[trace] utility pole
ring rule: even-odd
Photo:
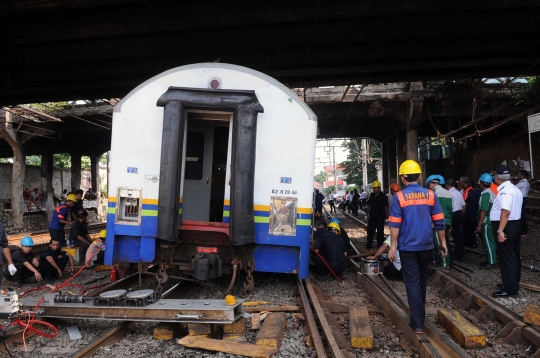
[[[369,194],[370,193],[368,181],[368,172],[367,174],[368,168],[368,160],[369,150],[368,143],[367,139],[363,138],[361,142],[361,146],[362,166],[362,175],[363,185],[365,192]]]
[[[337,194],[337,188],[338,184],[337,183],[337,172],[335,156],[335,148],[334,146],[332,147],[333,155],[334,173],[334,193]]]

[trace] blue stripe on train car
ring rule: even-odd
[[[155,259],[156,247],[157,221],[157,216],[142,216],[140,226],[119,224],[115,223],[115,214],[109,212],[107,216],[107,235],[105,255],[104,261],[107,265],[111,265],[121,261],[132,262],[151,262]]]

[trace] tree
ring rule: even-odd
[[[332,185],[333,186],[328,186],[328,187],[324,189],[324,191],[326,195],[332,192],[334,192],[334,186]]]
[[[322,171],[320,173],[315,175],[314,177],[314,181],[318,182],[322,184],[328,180],[328,174],[326,172]]]
[[[350,151],[345,162],[340,163],[340,166],[344,167],[343,173],[347,175],[346,180],[348,184],[355,184],[359,188],[364,187],[362,176],[363,176],[361,157],[358,148],[360,148],[360,139],[354,139],[350,141],[343,142],[342,146]],[[377,179],[377,171],[373,162],[367,165],[368,171],[368,182],[367,184],[372,182]],[[370,153],[370,157],[374,157],[374,153]]]

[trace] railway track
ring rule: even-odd
[[[487,341],[487,345],[499,344],[540,348],[540,328],[523,322],[523,317],[513,312],[499,303],[446,272],[431,270],[431,275],[428,284],[444,304],[440,307],[430,307],[431,312],[437,311],[437,316],[440,320],[439,309],[453,309],[460,313],[467,321],[482,331],[498,326],[497,332],[493,338]],[[396,327],[402,331],[406,339],[417,351],[420,357],[471,357],[471,348],[465,347],[453,336],[449,329],[440,326],[437,321],[427,319],[424,327],[425,335],[417,336],[409,327],[409,310],[406,294],[399,294],[393,285],[382,275],[366,275],[361,273],[361,265],[351,259],[354,264],[356,275],[356,284],[370,292],[374,300],[382,309],[386,317],[392,320]],[[367,224],[363,221],[344,212],[340,212],[349,220],[365,228]],[[483,255],[485,254],[473,249],[467,249],[471,254]],[[540,358],[540,349],[530,356]],[[458,332],[457,327],[454,332]],[[477,350],[483,348],[473,348]]]

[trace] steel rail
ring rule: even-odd
[[[301,279],[298,279],[298,288],[302,304],[306,318],[312,341],[318,358],[325,358],[327,357],[320,333],[319,333],[316,321],[305,289],[304,284]]]

